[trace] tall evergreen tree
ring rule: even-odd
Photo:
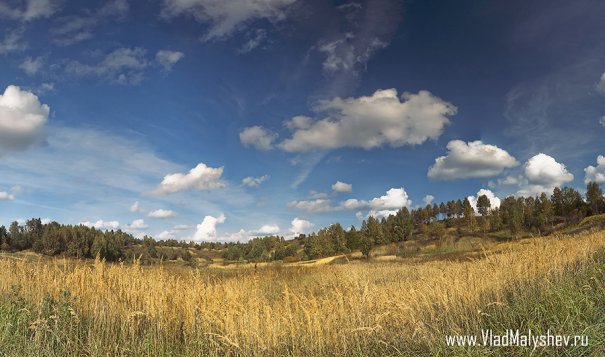
[[[328,228],[327,233],[330,239],[335,253],[343,253],[347,251],[345,232],[341,225],[338,223],[332,225]]]
[[[447,207],[446,206],[442,201],[439,206],[439,212],[441,215],[441,219],[444,220],[446,216],[447,211]]]
[[[491,208],[491,203],[489,199],[486,195],[482,195],[478,197],[477,202],[477,209],[478,213],[485,217],[489,212]]]
[[[509,196],[501,203],[500,209],[504,223],[509,230],[512,235],[515,239],[520,231],[521,231],[523,223],[523,213],[522,200],[516,200],[514,196]]]
[[[347,248],[351,251],[355,251],[355,250],[359,249],[361,242],[360,234],[359,233],[356,229],[354,225],[352,225],[348,232],[345,233],[346,243]]]
[[[366,232],[364,232],[368,239],[370,241],[377,245],[383,244],[387,243],[382,227],[378,220],[374,216],[370,216],[367,220],[367,227]]]
[[[595,182],[590,181],[587,185],[586,200],[590,213],[594,215],[599,214],[603,212],[604,202],[603,192],[599,185]]]
[[[555,187],[553,191],[553,193],[551,197],[551,201],[553,205],[553,211],[555,216],[560,217],[564,215],[563,208],[563,198],[562,191],[559,187]]]
[[[454,206],[455,210],[455,214],[457,218],[460,218],[464,213],[464,207],[463,203],[461,199],[457,199]]]
[[[474,209],[472,207],[468,198],[465,198],[463,202],[463,214],[465,223],[470,232],[474,232],[475,231],[476,221]]]
[[[491,203],[489,199],[486,195],[482,195],[477,198],[477,209],[478,213],[482,216],[480,221],[480,225],[484,236],[486,235],[488,228],[489,230],[490,221],[487,216],[490,212],[491,208]]]
[[[1,226],[0,227],[0,249],[7,251],[10,250],[10,240],[8,232],[5,226],[3,225]]]
[[[540,212],[543,216],[545,224],[547,225],[551,225],[552,227],[554,217],[554,213],[553,204],[545,193],[542,193],[538,200],[540,207]]]
[[[361,232],[360,236],[361,238],[359,247],[362,255],[369,259],[372,246],[374,244],[374,240],[368,224],[369,218],[367,222],[365,219],[362,223],[360,231]],[[371,215],[370,218],[374,218]]]

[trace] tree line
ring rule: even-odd
[[[97,256],[108,261],[116,261],[134,258],[142,258],[148,262],[151,258],[170,260],[181,258],[187,261],[192,259],[188,248],[204,248],[217,249],[221,244],[207,243],[197,244],[174,240],[163,240],[157,241],[148,236],[139,239],[121,230],[115,230],[104,231],[82,225],[65,225],[54,222],[43,224],[41,218],[33,218],[28,220],[22,225],[16,221],[12,222],[8,229],[4,226],[0,226],[0,251],[20,251],[30,249],[38,253],[51,256],[60,255],[77,258],[93,258]],[[160,251],[156,247],[163,247],[180,248]],[[135,251],[134,246],[143,248]]]
[[[291,261],[313,259],[347,253],[359,250],[367,257],[374,246],[400,242],[420,237],[428,239],[442,239],[452,227],[459,236],[466,234],[485,236],[490,233],[506,230],[513,239],[524,232],[541,235],[548,234],[557,227],[579,223],[584,217],[605,212],[605,199],[599,185],[594,182],[589,182],[585,198],[576,190],[569,187],[555,188],[550,196],[544,193],[535,197],[520,197],[510,196],[501,201],[500,207],[494,207],[487,196],[482,195],[477,198],[476,213],[468,198],[448,201],[413,209],[403,207],[393,214],[380,218],[370,216],[362,222],[359,229],[352,225],[347,231],[338,222],[308,235],[301,234],[291,241],[279,236],[257,237],[245,243],[199,243],[170,240],[157,241],[147,236],[139,239],[120,230],[103,231],[82,225],[63,225],[56,222],[45,224],[38,218],[30,219],[22,225],[15,221],[7,228],[0,226],[0,249],[7,251],[31,250],[46,255],[62,255],[78,258],[93,258],[98,256],[109,261],[116,261],[139,256],[162,259],[176,259],[191,260],[189,249],[202,249],[221,250],[224,259],[231,261]],[[157,247],[181,248],[179,252],[170,249],[170,255]],[[142,247],[135,255],[133,247]]]
[[[539,235],[549,234],[557,227],[566,226],[579,223],[584,217],[605,213],[605,201],[602,190],[596,182],[589,182],[585,199],[578,191],[569,187],[555,188],[550,196],[545,193],[535,197],[520,197],[510,196],[502,200],[499,207],[494,207],[486,195],[478,196],[475,210],[467,198],[432,204],[410,210],[405,206],[395,213],[381,218],[370,216],[362,222],[359,229],[352,225],[347,231],[338,223],[307,235],[302,234],[294,240],[285,240],[281,237],[270,237],[256,238],[246,243],[226,243],[223,258],[230,260],[241,260],[256,261],[314,259],[352,252],[359,250],[367,257],[374,246],[400,242],[412,239],[416,236],[431,239],[442,239],[448,229],[455,228],[456,235],[461,236],[465,234],[485,236],[490,233],[506,231],[512,239],[524,232]]]
[[[111,261],[116,261],[124,258],[124,252],[126,247],[136,244],[137,240],[131,235],[121,231],[102,231],[82,225],[62,225],[56,222],[43,224],[40,218],[34,218],[26,221],[24,225],[20,225],[17,221],[12,222],[8,230],[4,226],[0,226],[0,249],[7,251],[18,251],[30,249],[39,253],[51,256],[61,254],[77,258],[95,258],[98,254],[101,258]]]

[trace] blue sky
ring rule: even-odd
[[[412,207],[486,193],[497,206],[498,200],[512,194],[535,195],[565,184],[583,191],[587,180],[605,183],[605,4],[591,1],[513,1],[493,3],[466,1],[447,4],[441,1],[189,0],[128,1],[0,0],[0,224],[34,217],[106,228],[120,228],[137,235],[204,241],[234,241],[265,234],[291,235],[313,231],[334,222],[357,226],[369,215],[384,216],[403,206]]]

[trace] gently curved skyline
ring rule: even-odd
[[[605,4],[588,1],[509,1],[505,3],[373,0],[363,1],[280,0],[174,0],[136,1],[0,0],[0,225],[35,217],[108,229],[122,229],[138,237],[203,241],[246,241],[252,237],[277,234],[290,237],[340,221],[343,226],[358,225],[370,215],[385,216],[404,206],[411,208],[437,202],[486,194],[495,206],[507,195],[535,195],[568,185],[584,192],[587,181],[605,182]]]

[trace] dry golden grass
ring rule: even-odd
[[[58,298],[66,288],[75,299],[74,319],[88,319],[86,335],[98,337],[97,341],[116,341],[112,348],[89,342],[85,353],[95,355],[109,351],[113,354],[130,354],[129,343],[145,337],[149,354],[159,353],[162,343],[184,346],[180,353],[264,355],[271,354],[288,355],[364,354],[380,345],[389,351],[398,351],[408,343],[421,340],[428,344],[444,337],[439,332],[464,333],[467,323],[459,324],[461,315],[468,324],[479,319],[485,307],[501,303],[508,288],[540,285],[547,288],[573,266],[591,263],[595,252],[605,249],[605,232],[597,232],[571,237],[548,237],[498,245],[481,257],[461,262],[443,261],[416,262],[402,259],[380,262],[353,261],[339,265],[265,267],[232,270],[153,267],[142,267],[136,264],[108,264],[98,261],[92,264],[63,259],[31,261],[0,257],[0,296],[18,287],[18,295],[39,306],[47,294]]]

